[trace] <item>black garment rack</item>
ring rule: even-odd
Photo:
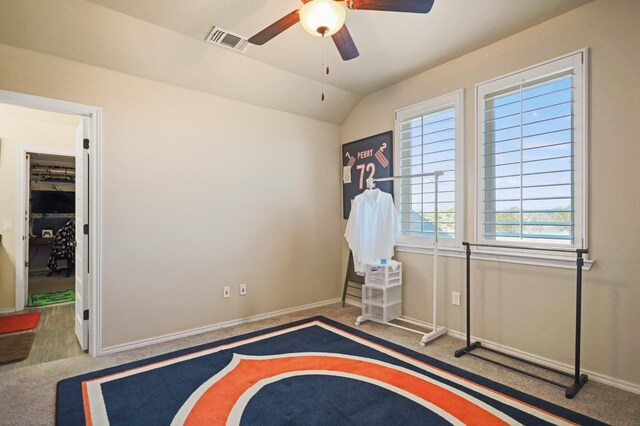
[[[588,249],[566,249],[540,248],[491,244],[486,244],[463,242],[466,249],[466,346],[455,352],[455,357],[460,357],[464,355],[469,355],[545,382],[565,389],[565,398],[573,398],[588,380],[588,376],[580,372],[581,319],[582,277],[582,270],[584,263],[583,255],[588,253]],[[576,317],[575,340],[575,369],[573,374],[530,361],[492,348],[483,347],[479,340],[471,344],[470,317],[471,301],[470,276],[471,246],[476,247],[485,247],[506,249],[529,250],[559,252],[576,253]],[[554,373],[572,378],[574,382],[569,386],[555,381],[475,353],[473,351],[480,348]]]

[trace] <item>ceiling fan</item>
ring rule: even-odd
[[[263,45],[298,22],[302,24],[304,29],[312,35],[324,37],[331,36],[343,60],[347,61],[360,56],[358,51],[345,23],[346,11],[345,7],[352,10],[371,10],[428,14],[432,7],[435,0],[301,0],[304,4],[301,8],[290,13],[250,38],[249,42],[256,45]]]

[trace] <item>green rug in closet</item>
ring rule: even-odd
[[[70,302],[75,300],[75,289],[69,289],[67,290],[56,291],[52,292],[39,293],[29,294],[28,305],[30,307],[36,307],[48,305],[61,303]]]

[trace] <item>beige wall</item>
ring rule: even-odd
[[[639,233],[635,212],[640,209],[639,171],[639,83],[637,79],[640,3],[632,0],[600,0],[366,97],[340,128],[333,125],[101,69],[0,44],[0,88],[103,107],[102,185],[103,266],[103,339],[105,347],[337,297],[340,286],[339,253],[346,259],[340,225],[339,138],[343,143],[393,128],[393,110],[459,89],[465,88],[466,238],[473,238],[475,153],[473,94],[474,84],[584,47],[590,47],[590,249],[596,265],[585,275],[583,360],[585,369],[638,384],[640,375],[635,354],[640,353],[639,264],[635,259],[634,240]],[[479,287],[474,294],[474,335],[562,362],[572,363],[573,273],[566,270],[477,261],[473,272]],[[427,280],[431,273],[431,257],[404,253],[398,257],[405,262],[405,314],[427,321],[430,317]],[[443,279],[439,320],[454,330],[463,330],[463,308],[447,304],[451,290],[463,290],[463,261],[444,257],[441,264]],[[237,286],[243,281],[249,284],[249,296],[239,298]],[[223,300],[220,296],[224,285],[232,285],[232,298]]]
[[[39,148],[70,151],[75,149],[75,131],[81,119],[47,112],[33,111],[22,108],[0,104],[0,227],[3,220],[10,220],[13,225],[13,230],[9,231],[2,230],[2,244],[0,248],[0,309],[6,309],[15,307],[15,271],[16,249],[16,233],[20,224],[17,217],[17,176],[18,154],[21,147]]]
[[[339,175],[339,130],[338,126],[130,76],[0,44],[0,88],[102,107],[102,240],[103,343],[105,347],[339,297],[340,214],[339,183],[334,177]],[[248,296],[238,297],[239,283],[248,283]],[[232,286],[232,298],[222,299],[222,286]]]
[[[197,24],[192,19],[189,24],[198,29],[194,38],[86,0],[0,0],[0,43],[43,53],[156,81],[160,81],[265,107],[340,124],[362,96],[331,85],[339,71],[338,66],[324,85],[320,82],[276,67],[230,50],[218,48],[202,41],[212,25],[221,25],[220,21]],[[184,16],[193,16],[193,8],[202,7],[208,17],[216,8],[230,14],[243,8],[217,6],[215,2],[198,0]],[[233,28],[243,34],[241,27],[254,30],[267,22],[256,21]],[[325,102],[318,102],[321,89],[327,94]],[[154,1],[148,5],[164,9]],[[219,16],[221,21],[227,22],[228,16]],[[338,52],[334,51],[332,55],[338,60]],[[259,9],[267,7],[265,2]]]
[[[464,122],[465,140],[466,239],[475,239],[475,173],[474,84],[586,47],[590,50],[589,242],[590,256],[595,262],[593,269],[585,274],[583,314],[583,368],[636,384],[640,384],[637,355],[640,351],[640,264],[637,260],[637,240],[640,235],[637,214],[640,204],[640,98],[640,51],[637,44],[640,39],[640,2],[633,0],[599,0],[366,97],[343,124],[341,138],[343,143],[392,129],[395,110],[462,88],[465,92]],[[575,273],[569,270],[477,261],[473,266],[474,286],[472,321],[474,334],[485,339],[565,363],[573,363],[573,341]],[[430,283],[432,256],[402,253],[398,257],[405,265],[405,315],[430,321]],[[450,257],[441,259],[442,283],[438,310],[439,320],[453,330],[464,331],[464,304],[459,307],[449,304],[451,291],[464,291],[464,260]]]

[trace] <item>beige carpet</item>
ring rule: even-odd
[[[83,356],[0,372],[0,425],[44,425],[53,423],[55,408],[55,387],[58,380],[84,373],[172,351],[317,315],[322,315],[351,326],[359,313],[359,309],[352,307],[341,308],[338,303],[329,306],[308,310],[194,336],[99,358]],[[640,396],[592,381],[588,383],[573,400],[566,400],[563,390],[469,357],[455,358],[452,353],[463,345],[463,341],[449,336],[444,336],[422,348],[418,344],[421,335],[371,322],[364,322],[358,329],[436,358],[562,406],[611,424],[622,425],[640,425]]]

